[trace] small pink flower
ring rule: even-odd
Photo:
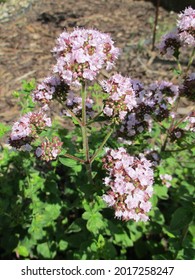
[[[57,136],[56,136],[52,138],[52,141],[46,140],[43,143],[42,141],[41,147],[38,147],[35,152],[35,154],[39,159],[44,160],[48,162],[48,161],[55,160],[60,152],[61,152],[61,147],[63,143],[61,142]]]
[[[104,114],[108,116],[113,118],[113,121],[117,123],[123,121],[125,117],[131,110],[137,106],[136,93],[133,88],[132,80],[130,78],[126,78],[119,74],[115,74],[106,81],[101,82],[101,85],[104,90],[108,93],[109,93],[109,97],[105,100],[105,105],[103,110]]]
[[[195,132],[195,111],[191,112],[186,118],[185,121],[187,121],[187,126],[186,124],[185,130]]]
[[[163,184],[168,188],[171,186],[172,176],[168,174],[160,174],[160,178],[161,178]]]
[[[51,119],[46,115],[44,111],[40,110],[37,112],[30,112],[26,114],[19,119],[19,121],[15,122],[12,128],[12,129],[9,142],[11,146],[18,148],[20,148],[24,145],[29,144],[34,140],[36,139],[39,131],[51,126]]]
[[[188,45],[194,47],[195,47],[195,10],[190,7],[187,7],[183,12],[179,14],[179,19],[177,25],[179,32],[179,36],[181,41],[184,45]]]
[[[139,157],[134,157],[129,155],[124,148],[119,148],[118,150],[108,149],[106,151],[106,155],[103,159],[104,167],[108,172],[108,177],[105,178],[104,182],[107,187],[110,187],[106,195],[103,196],[103,200],[107,203],[108,206],[114,208],[116,217],[124,220],[147,221],[148,219],[147,213],[151,210],[151,203],[147,200],[152,196],[153,190],[153,170],[151,169],[152,165],[143,155]]]
[[[181,46],[180,38],[179,37],[178,31],[176,28],[176,30],[167,34],[162,37],[161,42],[158,46],[158,50],[159,49],[161,54],[167,56],[165,57],[170,58],[174,56],[177,58],[179,55],[179,50]]]
[[[38,147],[35,152],[35,153],[37,157],[41,157],[42,153],[43,155],[43,150],[39,147]]]
[[[114,66],[115,61],[118,57],[119,53],[119,48],[114,47],[114,43],[109,35],[100,32],[96,30],[90,29],[81,29],[77,28],[73,32],[69,33],[65,31],[61,34],[57,40],[56,46],[53,50],[55,56],[57,60],[57,62],[53,69],[54,73],[58,73],[61,79],[70,86],[75,86],[80,87],[84,80],[88,80],[93,81],[102,68],[109,70]]]
[[[71,110],[76,116],[81,117],[82,113],[82,97],[78,96],[77,97],[73,91],[69,91],[67,94],[66,103],[67,108]],[[95,112],[93,109],[94,100],[88,97],[86,99],[86,113],[89,118],[93,117],[93,116]],[[63,114],[64,114],[67,116],[71,116],[69,112],[67,110],[63,110]]]

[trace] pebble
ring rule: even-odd
[[[5,2],[0,3],[0,23],[7,22],[13,17],[17,16],[24,12],[32,3],[36,1],[37,0],[8,0]]]

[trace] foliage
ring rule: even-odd
[[[150,220],[145,224],[141,222],[136,223],[131,221],[125,222],[114,219],[112,210],[108,209],[101,198],[102,192],[102,178],[106,175],[100,170],[101,162],[100,156],[94,163],[95,187],[90,186],[84,175],[83,166],[75,161],[61,156],[58,161],[46,163],[40,162],[26,152],[17,152],[6,146],[1,147],[1,174],[0,181],[1,191],[0,210],[1,254],[2,258],[59,259],[193,259],[193,240],[194,232],[193,215],[194,175],[193,161],[195,153],[195,149],[185,150],[177,153],[163,152],[163,164],[159,166],[156,175],[168,173],[173,175],[172,185],[169,189],[157,178],[154,188],[155,192],[152,198],[153,209],[150,213]],[[59,129],[59,133],[67,148],[73,149],[71,140],[76,132]],[[95,149],[103,138],[101,134],[96,132],[90,143]],[[137,138],[137,145],[129,147],[136,153],[138,149],[142,150],[146,144]],[[156,126],[152,136],[158,142],[160,127]],[[117,145],[112,138],[108,143],[113,146]],[[10,128],[2,127],[5,132]],[[81,139],[76,143],[80,145]],[[56,123],[55,128],[60,125]]]

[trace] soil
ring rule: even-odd
[[[1,78],[0,83],[0,121],[11,123],[20,115],[20,109],[17,105],[17,101],[12,95],[13,91],[21,89],[21,84],[22,80],[29,80],[34,78],[38,81],[49,75],[54,61],[52,57],[51,50],[55,44],[55,40],[64,29],[71,31],[75,27],[95,28],[103,32],[110,33],[116,44],[122,51],[116,66],[116,71],[121,73],[138,79],[147,84],[155,80],[164,79],[169,80],[173,77],[170,70],[173,65],[173,62],[166,62],[160,57],[156,51],[151,51],[152,47],[152,42],[153,26],[155,14],[155,7],[151,2],[134,0],[98,0],[59,0],[53,1],[43,0],[39,1],[35,0],[31,1],[31,5],[26,9],[11,16],[5,21],[0,21],[0,74]],[[157,39],[165,32],[169,30],[174,26],[176,18],[176,13],[168,11],[160,7]]]

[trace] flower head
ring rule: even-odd
[[[109,71],[113,66],[119,54],[119,49],[115,47],[110,35],[102,33],[96,30],[90,29],[81,29],[77,28],[73,32],[69,33],[65,31],[61,34],[57,40],[56,46],[53,50],[55,56],[57,60],[57,62],[53,69],[54,73],[58,73],[61,79],[70,86],[75,86],[80,87],[84,80],[88,80],[92,81],[97,75],[104,66]]]
[[[192,101],[195,101],[195,72],[194,72],[190,74],[185,78],[185,79],[182,86],[181,86],[180,90],[181,94],[185,96],[187,98]]]
[[[36,90],[34,91],[33,92],[32,97],[34,102],[39,102],[42,104],[46,104],[50,103],[51,100],[55,98],[64,100],[64,99],[69,88],[59,77],[55,76],[45,78],[40,84],[39,83]]]
[[[187,7],[183,12],[179,14],[179,19],[177,23],[177,25],[179,32],[179,37],[182,44],[187,45],[194,47],[195,47],[195,10],[190,7]]]
[[[55,160],[60,152],[61,152],[61,147],[63,143],[60,140],[57,136],[56,136],[52,138],[52,141],[46,140],[43,142],[42,142],[41,146],[36,149],[35,153],[36,157],[42,160],[48,161]]]
[[[148,199],[152,196],[153,190],[152,186],[153,184],[153,175],[152,164],[142,155],[139,157],[130,156],[123,147],[118,149],[119,150],[108,149],[106,154],[103,159],[104,167],[108,172],[109,176],[105,178],[104,182],[106,186],[110,187],[110,190],[103,196],[103,200],[109,205],[107,206],[113,207],[115,211],[115,216],[124,220],[147,221],[148,219],[147,213],[151,210],[151,204]]]
[[[175,56],[177,59],[179,55],[179,50],[181,46],[180,38],[179,37],[178,30],[173,31],[175,32],[171,32],[167,34],[166,34],[162,37],[161,42],[158,46],[158,48],[160,51],[161,55],[165,55],[168,58],[172,58],[170,57]]]
[[[168,174],[160,174],[160,179],[161,179],[163,184],[168,188],[171,186],[172,176]]]
[[[185,121],[187,121],[187,126],[186,124],[185,130],[195,132],[195,111],[193,111],[186,117]]]
[[[161,121],[165,118],[169,116],[170,110],[172,106],[177,98],[179,94],[179,87],[170,82],[162,81],[160,82],[155,82],[150,85],[149,86],[147,90],[147,99],[145,100],[145,104],[147,104],[151,109],[152,114],[154,118],[155,118],[159,121]]]
[[[14,123],[10,136],[9,142],[11,146],[18,148],[22,147],[21,146],[31,142],[37,137],[37,133],[41,130],[42,130],[46,127],[50,127],[51,125],[51,119],[41,110],[37,112],[30,112],[21,117],[18,121]]]
[[[75,92],[69,91],[67,95],[66,102],[66,107],[72,111],[77,117],[81,117],[82,115],[82,97],[78,96],[77,96],[73,93]],[[93,99],[92,99],[88,97],[85,102],[86,108],[86,113],[88,117],[93,117],[94,113],[93,108],[92,108],[94,103]],[[70,115],[67,110],[63,110],[63,112],[66,116],[70,116]]]
[[[137,106],[137,103],[136,92],[133,87],[133,83],[131,79],[129,78],[124,77],[120,74],[116,74],[112,76],[106,81],[102,81],[101,84],[105,92],[109,94],[108,98],[106,99],[104,103],[104,107],[103,111],[105,115],[113,119],[114,122],[119,123],[125,119],[125,117],[128,113],[129,112],[133,110],[133,108]]]

